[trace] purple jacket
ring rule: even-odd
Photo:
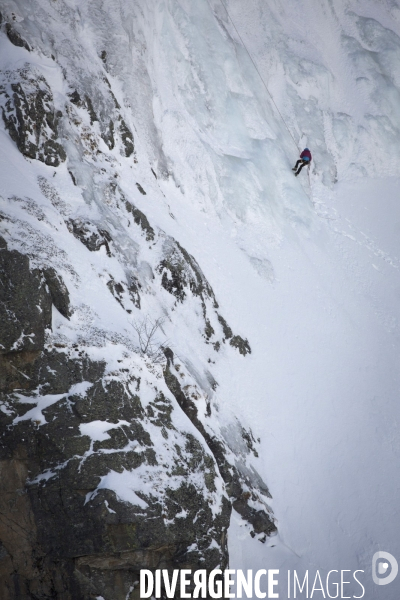
[[[312,157],[311,153],[308,148],[305,148],[301,154],[300,153],[300,158],[304,160],[308,160],[310,163],[312,159]]]

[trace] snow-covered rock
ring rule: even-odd
[[[106,598],[136,598],[139,568],[212,568],[228,566],[227,534],[232,506],[251,524],[252,533],[262,539],[276,531],[267,487],[255,470],[257,440],[230,415],[227,423],[218,418],[218,386],[211,369],[221,354],[238,353],[244,357],[252,352],[249,341],[232,330],[198,261],[171,234],[155,222],[155,200],[167,207],[156,174],[135,130],[136,116],[120,80],[109,73],[109,50],[99,51],[101,29],[90,34],[76,30],[80,10],[65,3],[51,6],[38,2],[35,6],[7,4],[2,8],[1,54],[4,67],[0,90],[3,121],[2,144],[8,148],[10,168],[2,210],[4,236],[1,240],[1,384],[2,460],[1,591],[3,598],[61,596],[76,600],[100,595]],[[235,451],[221,425],[243,440],[240,451]],[[190,338],[193,352],[179,342]],[[24,524],[17,530],[11,525],[16,519]],[[143,199],[153,197],[147,212]],[[113,13],[105,11],[102,26]],[[130,53],[138,47],[129,41]]]

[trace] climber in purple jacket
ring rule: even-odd
[[[312,156],[310,150],[306,147],[300,155],[300,158],[296,163],[295,167],[292,168],[293,171],[295,171],[295,177],[299,174],[303,167],[311,164]]]

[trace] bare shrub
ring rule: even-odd
[[[147,316],[140,322],[131,323],[137,334],[138,340],[138,352],[141,356],[146,357],[153,363],[159,364],[165,362],[164,347],[167,341],[165,337],[161,341],[159,336],[160,330],[162,333],[162,326],[164,322],[164,319],[158,318],[154,321]]]

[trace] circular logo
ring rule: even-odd
[[[398,564],[396,558],[390,553],[383,551],[379,551],[374,554],[372,561],[372,577],[375,584],[380,585],[386,585],[392,582],[396,577],[398,573]]]

